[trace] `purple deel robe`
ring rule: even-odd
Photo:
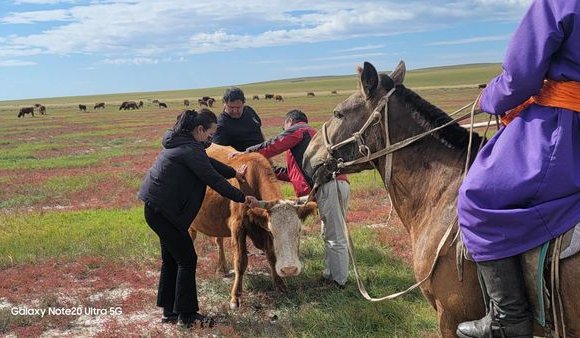
[[[540,106],[535,104],[527,108],[507,126],[503,128],[486,144],[478,155],[460,189],[458,200],[458,214],[464,243],[476,261],[495,260],[519,254],[535,247],[565,232],[580,222],[580,113],[564,109]],[[545,78],[560,81],[580,81],[580,0],[534,0],[511,40],[504,60],[502,73],[488,84],[480,103],[481,110],[493,114],[501,114],[515,107],[539,91]]]

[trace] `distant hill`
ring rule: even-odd
[[[411,70],[407,71],[405,85],[410,88],[456,87],[471,86],[487,82],[501,71],[501,63],[479,63],[477,64],[470,64],[435,67]],[[355,74],[349,75],[305,77],[244,84],[238,84],[245,92],[248,99],[251,99],[252,95],[259,95],[263,98],[263,93],[280,93],[287,96],[302,95],[306,92],[330,92],[335,90],[341,92],[350,92],[356,90],[357,80]],[[45,104],[54,104],[68,102],[118,102],[126,100],[147,100],[158,99],[167,100],[196,99],[202,96],[212,96],[219,100],[226,87],[218,87],[165,91],[128,93],[115,93],[99,95],[29,99],[25,100],[0,101],[0,105],[17,105],[32,104],[38,102]]]

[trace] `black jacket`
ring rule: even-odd
[[[212,139],[214,143],[226,146],[231,146],[237,150],[242,152],[246,150],[246,148],[264,142],[264,138],[261,129],[261,120],[252,107],[248,106],[244,106],[243,112],[240,118],[236,119],[231,117],[223,111],[218,118],[217,130]]]
[[[191,135],[175,134],[169,131],[164,136],[162,143],[164,147],[153,165],[145,176],[143,183],[138,194],[139,199],[157,209],[172,223],[181,230],[187,230],[199,211],[205,195],[207,185],[223,196],[237,202],[245,201],[245,195],[238,189],[229,184],[226,179],[235,177],[236,171],[229,166],[207,156],[202,143],[195,141]]]

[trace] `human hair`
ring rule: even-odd
[[[201,125],[203,128],[208,129],[210,128],[212,124],[217,123],[217,117],[211,110],[204,108],[198,112],[194,110],[186,110],[179,114],[177,118],[176,122],[172,129],[175,133],[189,133],[193,131],[197,126]]]
[[[302,122],[308,123],[308,119],[305,113],[298,109],[292,109],[294,110],[290,110],[286,115],[286,119],[290,119],[293,123]]]
[[[235,101],[239,100],[245,103],[245,98],[244,93],[240,88],[236,87],[231,87],[225,90],[223,97],[223,101],[226,103]]]

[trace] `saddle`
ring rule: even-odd
[[[564,330],[564,317],[562,306],[561,295],[559,291],[559,264],[561,260],[571,257],[580,252],[580,222],[577,225],[558,237],[520,255],[522,271],[530,304],[534,310],[534,317],[537,324],[544,328],[546,337],[559,337]],[[463,259],[473,260],[461,240],[461,236],[457,236],[457,267],[460,281],[462,279]],[[486,308],[490,299],[485,299]],[[488,296],[483,291],[484,299]]]

